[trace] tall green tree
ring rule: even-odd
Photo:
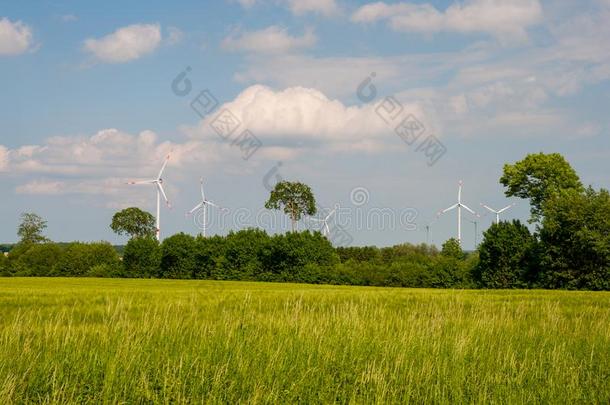
[[[483,242],[479,245],[479,262],[474,271],[475,280],[483,287],[490,288],[527,288],[534,279],[533,271],[537,270],[536,254],[536,240],[527,227],[518,220],[510,222],[503,221],[498,224],[493,224],[484,234]]]
[[[582,192],[583,187],[578,176],[574,170],[561,154],[555,153],[549,154],[539,153],[527,155],[524,159],[513,164],[505,164],[500,183],[506,187],[505,193],[509,198],[514,196],[530,200],[531,210],[530,222],[539,222],[543,214],[543,203],[554,194],[565,189],[571,189]]]
[[[305,184],[298,182],[293,182],[283,181],[276,184],[275,188],[271,192],[269,199],[264,206],[268,209],[282,210],[290,217],[292,224],[292,231],[295,232],[297,222],[301,219],[304,214],[309,215],[313,215],[317,213],[315,198],[310,187]]]
[[[544,218],[540,232],[542,248],[542,271],[540,279],[542,287],[551,288],[605,290],[610,289],[610,193],[606,190],[596,191],[590,187],[582,193],[575,190],[564,190],[547,201],[544,206]]]
[[[125,247],[123,255],[123,259],[124,273],[126,277],[135,278],[154,278],[159,276],[161,263],[161,249],[158,241],[153,235],[148,237],[132,238]]]
[[[156,233],[156,222],[153,215],[138,208],[131,207],[114,214],[110,228],[119,235],[128,235],[132,238],[139,238],[154,237]]]
[[[459,242],[456,238],[451,238],[442,245],[441,254],[442,255],[447,257],[451,257],[457,259],[461,259],[465,256]]]
[[[18,228],[18,235],[20,238],[20,243],[25,244],[34,244],[48,242],[49,240],[42,234],[47,227],[47,221],[35,213],[23,213],[21,216],[21,222]]]

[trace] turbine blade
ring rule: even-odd
[[[191,215],[199,209],[205,204],[201,203],[199,204],[190,211],[189,212],[188,214]]]
[[[516,204],[512,204],[508,206],[503,208],[502,209],[498,211],[498,213],[502,213],[507,210],[513,207]]]
[[[204,181],[203,176],[200,181],[201,183],[201,189],[202,201],[203,201],[207,200],[205,199],[204,186]]]
[[[336,210],[335,208],[333,211],[331,211],[325,219],[325,221],[327,221],[335,214]]]
[[[475,212],[465,205],[461,204],[460,205],[460,206],[470,212],[471,214],[476,215],[478,215]]]
[[[165,201],[167,206],[170,208],[171,208],[171,205],[163,188],[162,184],[158,183],[157,182],[158,189],[161,193]]]
[[[168,154],[160,171],[158,177],[158,179],[161,179],[164,172],[166,168],[171,156],[171,151],[170,154]]]
[[[156,180],[147,180],[145,181],[131,181],[126,183],[126,184],[131,185],[145,185],[154,184],[158,181]]]
[[[459,181],[458,192],[458,203],[461,202],[461,198],[463,182],[462,180]]]
[[[440,217],[440,215],[450,211],[457,208],[460,204],[456,204],[439,212],[438,216],[439,215]]]
[[[495,211],[495,210],[488,206],[484,204],[481,204],[482,206],[488,210],[493,213],[499,213]]]

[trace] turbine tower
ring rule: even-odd
[[[499,224],[500,220],[500,214],[511,208],[517,204],[514,203],[499,210],[495,210],[492,208],[482,203],[481,202],[481,206],[482,206],[491,212],[495,214],[496,214],[496,224]]]
[[[156,179],[152,180],[142,181],[134,181],[126,183],[132,185],[154,185],[157,190],[157,200],[156,223],[156,237],[159,242],[160,240],[160,224],[161,202],[162,196],[168,208],[171,208],[171,205],[168,199],[163,187],[164,181],[162,177],[170,158],[170,154],[168,154],[160,171]]]
[[[457,236],[458,242],[461,246],[461,223],[462,219],[461,212],[462,208],[463,208],[472,214],[476,216],[477,214],[467,206],[463,204],[461,199],[462,191],[463,181],[460,180],[458,190],[458,199],[457,203],[448,208],[441,211],[437,214],[437,219],[441,215],[457,208]]]
[[[315,222],[322,223],[323,225],[322,234],[327,237],[330,235],[330,228],[328,224],[328,223],[330,219],[336,212],[339,208],[339,207],[338,203],[333,210],[323,219],[314,218],[310,218]]]
[[[187,213],[187,216],[194,214],[197,210],[202,209],[203,213],[202,232],[203,237],[206,237],[207,219],[207,206],[215,207],[221,210],[225,210],[223,208],[217,205],[211,201],[207,200],[205,196],[204,185],[204,180],[202,177],[200,181],[201,187],[201,195],[202,199],[200,203]]]

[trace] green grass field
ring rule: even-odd
[[[564,403],[610,403],[610,293],[527,291],[468,291],[389,289],[275,284],[189,281],[69,279],[4,279],[0,279],[0,403],[178,403],[195,402],[262,403],[329,402],[352,403],[522,403],[541,402]]]

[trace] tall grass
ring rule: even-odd
[[[0,279],[0,403],[193,403],[293,403],[297,402],[384,403],[529,403],[534,402],[573,403],[610,403],[610,293],[523,291],[470,291],[393,289],[195,281],[63,279]]]

